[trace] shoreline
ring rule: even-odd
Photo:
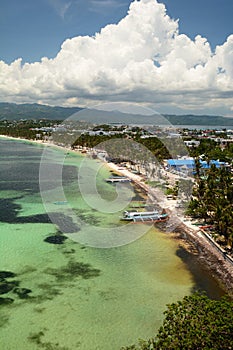
[[[229,296],[233,297],[233,264],[230,263],[207,239],[200,228],[193,225],[191,221],[186,219],[183,215],[179,216],[175,214],[175,204],[164,198],[162,200],[160,193],[153,189],[143,181],[142,176],[136,175],[125,169],[121,169],[115,164],[111,163],[107,163],[110,168],[116,172],[120,173],[121,175],[129,177],[135,184],[151,196],[155,201],[159,203],[160,208],[165,208],[171,218],[172,214],[172,219],[170,223],[170,229],[159,228],[160,230],[171,235],[174,239],[179,240],[180,246],[184,248],[192,254],[194,254],[203,267],[210,272],[213,277]]]
[[[173,239],[179,240],[179,244],[192,254],[194,254],[203,267],[210,273],[220,286],[229,296],[233,297],[233,264],[230,263],[222,253],[215,248],[205,236],[200,228],[193,225],[191,221],[184,217],[184,215],[178,215],[175,206],[176,201],[165,198],[165,195],[161,196],[161,191],[146,184],[142,176],[134,174],[130,171],[119,166],[113,163],[106,162],[105,165],[113,171],[129,178],[132,182],[146,193],[151,200],[156,202],[160,208],[165,209],[168,213],[170,218],[167,225],[159,229],[163,232],[170,234]],[[80,151],[57,145],[51,142],[44,142],[40,140],[33,140],[8,136],[4,135],[0,135],[1,139],[2,138],[26,142],[40,145],[46,147],[55,147],[68,152],[73,152],[76,154],[81,154],[84,156]]]

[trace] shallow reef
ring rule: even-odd
[[[60,234],[55,234],[57,235],[48,236],[48,237],[44,239],[44,242],[46,242],[51,244],[55,244],[59,245],[64,244],[64,241],[68,238]]]
[[[30,289],[26,288],[14,288],[13,293],[17,294],[20,299],[25,299],[29,297],[29,295],[28,294],[32,292]]]
[[[26,288],[19,287],[20,283],[20,281],[16,280],[10,281],[7,279],[11,279],[17,276],[14,272],[8,271],[0,271],[0,295],[7,294],[11,292],[17,295],[19,299],[24,299],[29,298],[28,294],[32,292],[30,289]],[[8,297],[1,297],[0,300],[0,305],[6,305],[10,304],[14,302],[14,299],[7,296]]]
[[[7,297],[6,298],[0,297],[0,305],[8,305],[13,303],[14,301],[14,299]]]
[[[83,279],[87,279],[97,277],[100,275],[101,271],[98,269],[94,268],[89,264],[72,260],[71,260],[66,264],[68,265],[63,266],[60,268],[49,268],[45,270],[45,273],[55,276],[58,282],[59,281],[60,282],[74,279],[78,277],[82,277]]]

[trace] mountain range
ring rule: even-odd
[[[164,114],[162,117],[158,115],[150,115],[144,116],[136,114],[123,113],[118,111],[105,111],[89,109],[85,109],[78,107],[65,107],[55,106],[55,107],[39,104],[25,104],[5,103],[0,103],[0,120],[40,119],[57,120],[64,120],[78,112],[79,119],[86,120],[91,122],[104,123],[112,122],[116,123],[135,124],[153,124],[157,125],[156,122],[162,123],[163,117],[165,121],[170,123],[177,126],[182,125],[214,126],[233,127],[233,118],[227,118],[222,116],[204,115],[196,115],[190,114],[182,115]]]

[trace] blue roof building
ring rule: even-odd
[[[195,161],[193,158],[190,158],[186,159],[171,159],[167,160],[167,165],[169,169],[176,169],[174,170],[185,172],[185,170],[188,171],[194,171],[195,169]],[[208,163],[207,161],[201,161],[200,159],[200,164],[202,169],[208,169],[214,164],[217,168],[224,167],[226,164],[223,162],[218,161],[216,160],[212,160]]]

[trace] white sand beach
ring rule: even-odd
[[[183,210],[177,209],[177,200],[172,199],[168,199],[161,189],[157,188],[153,188],[146,184],[143,176],[141,175],[135,174],[128,169],[111,162],[105,162],[106,166],[110,168],[113,171],[132,180],[133,182],[147,193],[151,201],[156,203],[161,209],[165,209],[169,216],[168,224],[166,228],[167,232],[174,232],[179,233],[179,237],[186,240],[188,244],[195,245],[199,252],[199,258],[204,264],[207,269],[211,270],[213,274],[219,282],[221,284],[226,288],[228,292],[232,294],[233,288],[233,265],[220,250],[215,247],[206,237],[200,227],[194,224],[195,222],[185,215]],[[63,150],[67,152],[72,152],[80,154],[80,150],[74,150],[70,148],[57,145],[50,141],[46,142],[39,140],[30,140],[26,139],[9,137],[1,134],[1,137],[11,139],[22,140],[20,141],[35,143],[47,147],[55,147]],[[174,175],[169,172],[168,177]]]
[[[191,218],[187,217],[181,209],[181,211],[176,208],[177,201],[172,199],[167,199],[160,189],[152,188],[146,184],[142,176],[133,173],[127,169],[120,167],[116,164],[112,163],[108,163],[108,166],[114,171],[123,176],[125,176],[132,180],[136,185],[140,187],[159,205],[161,209],[165,209],[169,215],[170,218],[168,223],[167,230],[173,232],[178,232],[181,239],[185,238],[187,243],[195,246],[198,251],[199,257],[204,263],[206,268],[210,270],[221,285],[225,287],[229,294],[233,295],[233,264],[230,260],[226,259],[226,256],[221,252],[221,248],[219,249],[212,244],[207,238],[201,227],[195,225]]]

